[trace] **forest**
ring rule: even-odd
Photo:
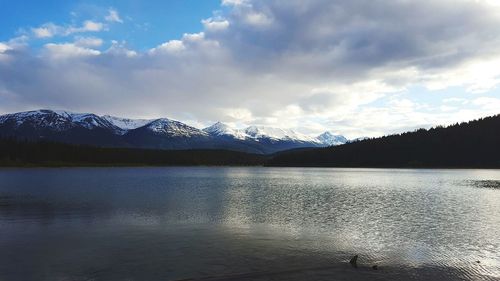
[[[387,167],[410,168],[500,168],[500,114],[472,121],[444,127],[440,126],[429,129],[421,129],[411,132],[364,140],[339,146],[325,148],[295,151],[288,151],[277,155],[268,161],[267,165],[272,166],[328,167]]]
[[[18,140],[10,138],[0,138],[0,166],[121,166],[237,166],[262,165],[266,160],[266,156],[262,155],[224,150],[162,150],[119,148],[109,148],[95,147],[83,145],[74,145],[43,141],[39,142],[24,140]]]

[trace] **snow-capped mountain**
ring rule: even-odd
[[[248,136],[243,131],[236,129],[234,129],[225,124],[220,122],[217,122],[211,126],[208,127],[203,129],[203,131],[210,135],[214,136],[223,137],[232,137],[236,139],[245,140]]]
[[[16,137],[26,139],[44,139],[69,143],[116,147],[130,147],[164,149],[225,149],[256,153],[271,153],[294,148],[318,147],[342,144],[348,142],[344,137],[326,132],[317,137],[312,137],[298,133],[292,130],[260,126],[251,126],[244,129],[236,129],[220,122],[203,129],[199,129],[177,121],[165,118],[155,119],[132,119],[116,117],[108,115],[101,116],[91,113],[76,113],[65,111],[43,110],[37,110],[4,115],[0,116],[0,136]]]
[[[94,145],[103,146],[125,146],[127,145],[119,136],[122,130],[106,120],[94,114],[88,113],[73,113],[65,111],[41,110],[37,110],[0,116],[0,136],[4,136],[25,139],[32,139],[37,140],[41,139],[69,143]]]
[[[330,132],[325,132],[317,137],[317,140],[321,143],[328,146],[334,146],[344,144],[348,142],[348,141],[344,136],[340,135],[335,135]]]
[[[0,123],[3,124],[11,122],[17,127],[26,126],[35,126],[39,129],[45,128],[55,131],[63,131],[80,126],[88,129],[101,128],[105,128],[111,130],[119,130],[119,128],[107,120],[92,113],[74,113],[66,111],[38,110],[34,111],[30,111],[0,116]]]
[[[258,139],[256,140],[265,138],[277,140],[290,140],[306,142],[315,142],[315,139],[305,135],[296,132],[292,130],[261,126],[250,126],[243,131],[251,138]]]
[[[213,136],[221,136],[232,137],[243,140],[248,139],[258,140],[262,139],[266,139],[278,141],[287,141],[294,140],[292,141],[315,142],[320,142],[315,138],[309,137],[309,136],[298,133],[292,130],[286,129],[277,128],[261,126],[250,126],[246,128],[241,130],[235,129],[221,122],[218,122],[202,130]]]
[[[12,114],[8,114],[0,116],[0,124],[9,124],[15,128],[19,128],[28,124],[32,124],[37,127],[41,129],[46,128],[51,128],[58,131],[70,129],[70,128],[76,126],[72,122],[71,118],[68,118],[68,116],[56,113],[56,112],[44,110],[39,110],[35,111],[31,111]]]
[[[76,124],[84,127],[88,129],[101,128],[106,128],[114,131],[118,131],[120,128],[116,126],[112,123],[105,119],[94,114],[86,113],[85,114],[73,113],[72,113],[65,112],[61,114],[66,114],[71,121]],[[57,113],[60,114],[62,113]]]
[[[153,119],[133,119],[123,118],[106,115],[105,115],[101,118],[105,119],[114,125],[124,130],[129,130],[138,128],[143,126],[155,120]]]
[[[156,134],[165,135],[172,137],[191,137],[208,136],[208,134],[203,131],[180,122],[172,120],[165,118],[160,118],[162,119],[157,119],[149,123],[144,126]]]

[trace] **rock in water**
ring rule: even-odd
[[[351,258],[350,263],[353,267],[357,268],[357,263],[358,255],[355,255],[355,256]]]
[[[372,268],[374,270],[378,270],[378,265],[373,265]]]

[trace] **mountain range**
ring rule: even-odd
[[[261,154],[269,154],[285,150],[300,148],[335,146],[349,142],[345,137],[326,132],[316,137],[312,137],[298,133],[292,130],[260,126],[251,126],[244,129],[236,129],[220,122],[206,128],[199,129],[180,122],[166,118],[152,119],[132,119],[116,117],[107,115],[101,116],[90,113],[74,113],[65,111],[49,110],[38,110],[8,114],[0,116],[0,136],[31,140],[47,140],[75,144],[81,144],[106,147],[148,148],[155,149],[181,150],[190,149],[222,149]]]

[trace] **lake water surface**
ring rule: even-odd
[[[248,168],[63,168],[59,169],[0,169],[0,280],[500,280],[500,170],[409,170],[385,169]],[[358,268],[351,267],[347,261],[355,254],[359,255]]]

